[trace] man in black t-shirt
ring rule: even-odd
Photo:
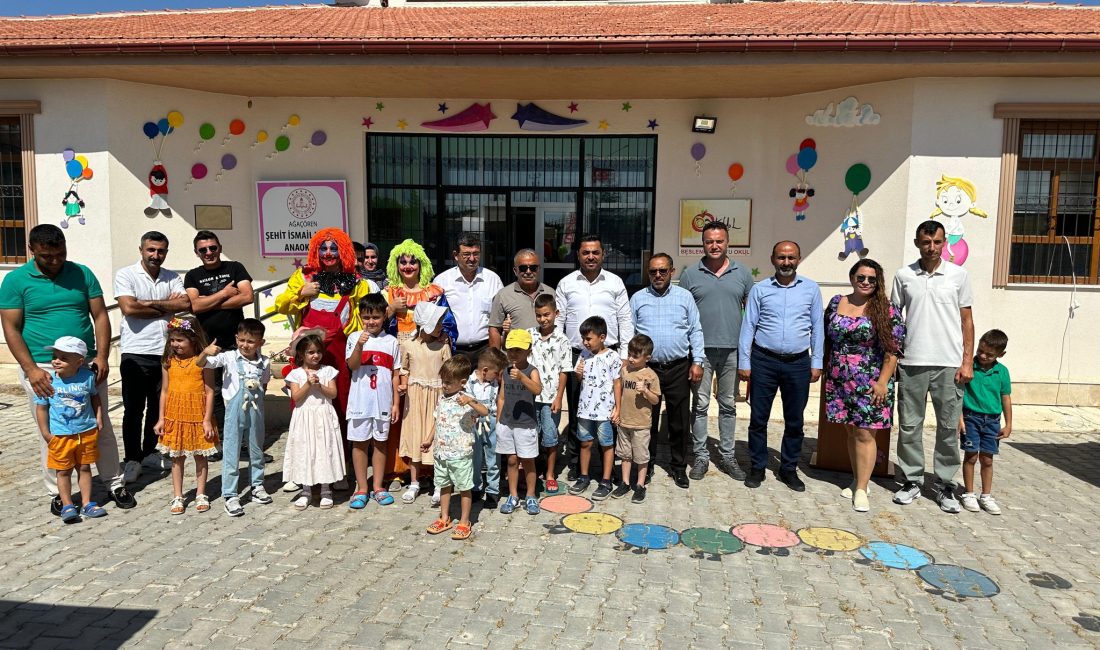
[[[243,307],[253,302],[252,278],[241,263],[234,261],[223,261],[221,257],[222,247],[216,234],[203,229],[194,236],[194,250],[202,265],[187,272],[184,279],[184,286],[191,302],[193,312],[202,326],[210,342],[216,342],[223,350],[234,348],[237,327],[244,318]],[[224,421],[224,404],[221,394],[221,373],[216,373],[214,416],[221,432]]]

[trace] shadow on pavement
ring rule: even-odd
[[[0,600],[0,614],[5,622],[0,627],[0,647],[9,648],[59,647],[109,649],[123,646],[153,619],[158,611],[154,609],[129,609],[94,607],[87,607],[7,600]]]
[[[1100,449],[1100,443],[1096,442],[1068,443],[1019,443],[1009,441],[1008,445],[1072,476],[1095,486],[1100,486]]]

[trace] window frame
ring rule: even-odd
[[[1002,148],[992,288],[1006,288],[1012,285],[1035,285],[1052,287],[1074,283],[1069,276],[1010,276],[1011,250],[1013,243],[1034,243],[1055,244],[1062,238],[1049,233],[1045,236],[1013,235],[1013,226],[1016,198],[1016,179],[1019,166],[1023,121],[1057,121],[1086,120],[1100,122],[1100,103],[999,103],[994,106],[994,118],[1003,120]],[[1092,237],[1069,237],[1071,243],[1092,243],[1092,250],[1087,266],[1089,273],[1076,278],[1077,285],[1100,286],[1100,229],[1095,222]],[[1100,219],[1100,203],[1098,205],[1094,219]],[[1056,204],[1057,194],[1051,193],[1051,203]],[[1051,168],[1053,172],[1064,171]]]
[[[20,122],[21,158],[23,177],[23,201],[24,205],[23,232],[24,242],[30,230],[38,224],[34,134],[34,116],[41,113],[41,102],[36,100],[0,100],[0,116],[9,117],[18,117]],[[24,263],[29,259],[27,254],[20,256],[13,255],[7,256],[0,250],[0,269],[12,269]]]

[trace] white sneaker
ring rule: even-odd
[[[975,494],[971,492],[967,492],[960,495],[961,504],[964,509],[970,512],[979,512],[981,508],[980,508],[978,500]]]
[[[232,517],[238,517],[243,515],[245,511],[242,505],[241,505],[238,497],[230,497],[224,500],[224,507],[226,514]]]
[[[906,481],[901,488],[894,493],[893,502],[898,504],[905,505],[911,504],[914,500],[920,496],[921,492],[921,487],[914,482]]]
[[[410,504],[414,502],[420,491],[420,486],[416,483],[411,483],[406,489],[401,498],[404,503]]]
[[[126,461],[124,464],[123,478],[125,483],[133,483],[140,477],[142,470],[142,465],[135,461]]]
[[[299,485],[291,481],[287,481],[282,488],[282,492],[295,492],[301,490],[302,486]]]
[[[1001,515],[1001,509],[991,494],[982,494],[978,500],[980,507],[991,515]]]
[[[257,503],[266,505],[267,504],[271,504],[273,501],[272,497],[266,492],[265,488],[261,485],[253,488],[251,492],[251,501]]]
[[[854,491],[853,500],[853,509],[857,512],[865,512],[869,511],[869,501],[867,491],[858,489]]]
[[[141,464],[142,466],[159,471],[164,469],[163,463],[164,459],[160,452],[153,452],[144,458]]]
[[[436,507],[440,505],[441,497],[441,488],[436,487],[431,498],[430,504],[432,507]]]
[[[841,490],[841,497],[845,499],[852,499],[854,490],[854,482]]]

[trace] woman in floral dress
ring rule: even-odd
[[[829,362],[825,383],[825,408],[827,421],[845,425],[848,433],[848,450],[854,477],[852,485],[841,493],[851,499],[854,510],[865,513],[869,508],[867,487],[878,453],[874,431],[891,428],[894,402],[894,374],[905,334],[904,323],[900,312],[888,301],[882,267],[872,259],[862,259],[851,268],[849,277],[853,290],[849,295],[834,295],[825,312],[825,330]]]

